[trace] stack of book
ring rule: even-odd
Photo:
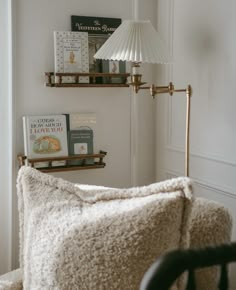
[[[125,62],[119,61],[108,61],[95,60],[94,56],[96,52],[116,29],[121,24],[122,20],[118,18],[96,17],[86,16],[81,16],[71,15],[71,31],[54,31],[54,69],[55,73],[97,73],[101,72],[108,73],[126,73],[126,67]],[[62,76],[62,83],[74,83],[74,77],[72,76]],[[79,83],[89,83],[90,81],[88,76],[79,76]],[[95,82],[102,83],[110,82],[110,79],[99,77]],[[123,83],[123,78],[116,77],[118,78],[112,78],[112,82],[117,83]]]
[[[61,157],[70,155],[93,154],[93,140],[96,121],[96,117],[95,113],[75,113],[71,114],[44,115],[30,116],[23,116],[24,153],[24,154],[28,159]],[[84,161],[78,160],[71,160],[69,165],[89,165],[94,163],[93,158],[88,158]],[[37,168],[49,167],[49,162],[45,161],[46,162],[38,162],[33,165]],[[53,161],[51,165],[54,166],[64,166],[66,161],[62,161]]]

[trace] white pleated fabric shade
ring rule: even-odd
[[[160,64],[170,63],[171,61],[167,51],[162,41],[157,32],[149,21],[141,21],[125,20],[115,31],[97,52],[94,56],[95,59],[116,60],[128,61],[132,62],[151,63],[162,63]]]

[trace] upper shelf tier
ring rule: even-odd
[[[129,87],[129,84],[127,82],[127,78],[131,75],[128,73],[61,73],[47,72],[45,73],[46,81],[46,86],[53,87]],[[80,82],[80,77],[89,77],[89,83],[84,83]],[[63,82],[63,77],[72,77],[72,82],[68,83],[69,82]]]

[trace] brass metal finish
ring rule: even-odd
[[[139,90],[142,85],[146,84],[145,82],[141,82],[142,75],[140,74],[135,74],[131,75],[131,83],[128,84],[132,86],[135,93],[138,93]]]
[[[192,89],[190,85],[185,89],[175,89],[173,84],[170,82],[168,87],[167,88],[163,87],[157,87],[154,85],[152,85],[150,89],[151,93],[151,94],[155,99],[155,95],[161,93],[168,93],[172,96],[174,92],[185,92],[186,94],[186,119],[185,138],[185,176],[189,177],[189,168],[190,142],[190,100],[192,93]]]
[[[189,142],[190,144],[190,102],[192,93],[192,89],[190,85],[189,84],[186,90],[186,132],[185,139],[186,137],[185,146],[185,174],[188,178],[189,174],[189,166],[190,146]]]
[[[146,83],[141,82],[142,75],[140,74],[133,74],[135,75],[131,75],[131,83],[128,84],[134,87],[133,88],[133,89],[136,94],[141,89],[149,89],[152,97],[155,98],[157,94],[169,93],[170,97],[171,96],[175,93],[181,92],[185,92],[186,94],[186,124],[185,133],[186,131],[185,138],[185,176],[189,177],[189,159],[190,151],[189,152],[190,143],[190,99],[192,95],[192,89],[190,85],[185,89],[175,89],[175,88],[172,82],[170,82],[168,86],[155,86],[153,83],[151,86],[147,86],[143,87],[141,86]]]

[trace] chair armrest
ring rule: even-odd
[[[227,209],[222,205],[216,202],[202,198],[196,198],[193,204],[192,210],[190,216],[190,248],[196,248],[208,246],[213,246],[222,244],[227,243],[231,241],[232,224],[232,219],[231,215]]]
[[[0,276],[0,290],[21,290],[23,289],[22,278],[22,273],[21,269],[17,269],[13,271],[12,271]]]
[[[189,232],[190,237],[189,243],[189,247],[193,249],[206,247],[211,246],[217,246],[217,245],[230,243],[231,239],[232,225],[232,219],[231,215],[227,209],[222,205],[216,202],[212,201],[202,198],[196,198],[193,203],[192,210],[190,216],[190,225]],[[219,273],[219,267],[215,267],[211,268],[198,270],[196,275],[197,281],[197,289],[208,290],[217,289],[217,281]]]

